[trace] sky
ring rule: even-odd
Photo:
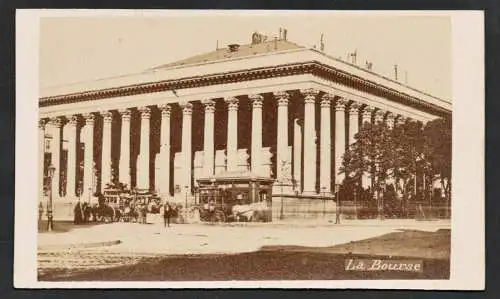
[[[451,25],[449,17],[441,15],[428,16],[408,14],[404,15],[369,13],[278,13],[251,12],[243,13],[207,11],[203,13],[171,14],[164,16],[139,13],[126,16],[116,16],[54,17],[41,17],[39,43],[40,50],[39,71],[41,88],[140,72],[149,68],[215,50],[218,42],[220,48],[232,43],[247,44],[251,42],[251,34],[256,31],[271,36],[277,36],[280,28],[287,28],[288,40],[304,46],[319,46],[321,34],[324,34],[325,54],[346,59],[347,54],[356,50],[358,54],[357,60],[358,66],[364,66],[366,60],[373,62],[373,71],[393,79],[394,65],[398,65],[400,79],[402,82],[406,71],[408,85],[441,98],[451,100]]]

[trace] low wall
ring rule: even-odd
[[[272,196],[272,215],[273,221],[296,219],[321,219],[325,218],[334,219],[336,216],[336,203],[332,200],[326,200],[320,197],[302,197]]]

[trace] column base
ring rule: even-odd
[[[311,191],[304,190],[302,193],[303,196],[318,196],[318,194],[315,190]]]
[[[272,192],[273,196],[278,196],[282,194],[285,195],[296,195],[296,193],[291,183],[285,183],[283,186],[275,183],[272,188]]]

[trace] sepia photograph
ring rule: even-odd
[[[461,200],[455,196],[455,111],[452,41],[452,17],[444,13],[387,13],[237,12],[208,11],[149,14],[145,12],[66,14],[61,11],[56,15],[38,15],[36,52],[38,64],[33,70],[36,80],[33,138],[29,152],[33,161],[33,198],[22,206],[32,218],[34,237],[35,282],[129,282],[192,282],[193,287],[202,286],[195,282],[256,281],[352,281],[363,288],[363,281],[411,280],[428,282],[453,279],[452,253],[456,204]]]

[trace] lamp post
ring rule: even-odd
[[[211,202],[210,201],[210,199],[214,199],[214,203],[215,202],[218,196],[218,190],[216,186],[216,179],[215,177],[211,177],[210,180],[212,187],[212,191],[209,198],[208,197],[207,203]]]
[[[384,202],[385,190],[385,186],[386,186],[384,181],[383,180],[380,184],[379,202],[378,205],[378,214],[379,220],[383,220],[385,219],[384,210]]]
[[[284,174],[286,163],[286,161],[285,160],[281,160],[280,168],[281,172],[281,176],[279,180],[280,190],[281,194],[280,215],[279,219],[282,220],[284,219],[284,214],[283,210],[284,200],[283,196],[284,190],[283,192],[284,180]]]
[[[335,189],[336,205],[336,219],[335,224],[340,224],[340,219],[341,203],[339,193],[340,184],[336,183],[335,185]]]
[[[185,207],[187,210],[188,200],[188,186],[186,185],[184,186],[185,190]]]
[[[322,187],[321,190],[322,190],[321,194],[321,198],[323,202],[323,217],[326,213],[326,200],[325,202],[326,198],[325,199],[326,195],[326,187]]]
[[[47,231],[52,233],[53,229],[53,201],[52,203],[53,197],[52,180],[55,170],[55,168],[51,163],[48,168],[49,188],[50,188],[49,201],[47,207],[47,212],[48,224]]]
[[[284,219],[284,214],[283,207],[284,209],[283,204],[284,206],[283,199],[284,201],[283,194],[283,184],[284,186],[283,180],[280,181],[281,197],[280,211],[280,215],[279,219],[282,220]]]

